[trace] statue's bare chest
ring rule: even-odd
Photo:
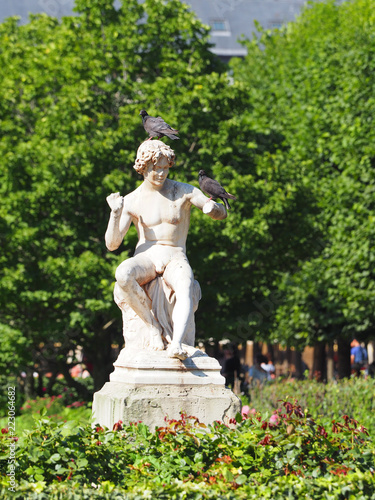
[[[158,192],[154,192],[145,196],[139,196],[136,205],[133,215],[138,221],[140,216],[144,225],[150,228],[164,223],[176,225],[183,221],[189,211],[188,203],[185,196],[176,196],[176,193],[170,192],[163,194]]]

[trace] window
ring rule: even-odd
[[[269,28],[272,29],[278,29],[282,28],[284,23],[281,21],[271,21],[269,24]]]
[[[224,19],[212,19],[210,23],[212,29],[211,34],[211,35],[216,36],[230,36],[231,34],[229,26],[229,23]]]
[[[216,31],[227,31],[227,28],[225,20],[213,20],[211,24],[213,30]]]

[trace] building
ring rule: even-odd
[[[212,28],[211,40],[214,45],[212,51],[226,61],[235,56],[242,56],[246,55],[246,49],[238,41],[243,34],[246,38],[251,38],[256,30],[254,21],[258,21],[265,29],[280,28],[284,23],[294,20],[307,0],[185,0],[201,20]],[[2,22],[5,18],[16,15],[21,17],[20,23],[27,23],[29,13],[38,13],[43,12],[54,17],[59,17],[71,15],[75,0],[2,0],[0,6],[0,18]]]
[[[203,22],[211,26],[211,40],[214,45],[212,51],[224,60],[228,60],[232,57],[246,55],[246,49],[239,43],[239,39],[243,36],[250,39],[256,31],[255,20],[265,29],[279,28],[287,22],[294,20],[296,16],[300,13],[307,0],[191,0],[185,2],[189,4]]]

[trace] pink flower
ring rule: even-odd
[[[279,424],[280,420],[278,415],[276,414],[272,414],[274,415],[271,415],[269,422],[270,426],[277,426]]]
[[[79,407],[84,405],[86,403],[82,402],[76,401],[72,403],[71,406],[72,407]]]
[[[246,405],[242,407],[241,413],[243,417],[247,417],[250,411],[250,407],[247,405]]]

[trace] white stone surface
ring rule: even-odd
[[[168,357],[167,351],[155,352],[144,350],[123,349],[114,365],[116,370],[110,375],[110,382],[106,383],[102,389],[94,395],[93,407],[94,423],[99,423],[111,429],[115,423],[121,420],[127,423],[140,420],[153,429],[164,424],[164,417],[178,419],[181,411],[196,417],[205,424],[210,424],[217,420],[227,422],[241,410],[241,402],[230,389],[225,388],[225,379],[220,373],[220,365],[217,360],[208,356],[200,350],[190,346],[184,345],[189,357],[183,360]]]
[[[202,422],[208,424],[216,420],[225,421],[234,417],[241,407],[240,401],[225,385],[225,379],[220,373],[221,368],[217,360],[194,348],[195,332],[194,314],[201,296],[200,287],[194,277],[185,253],[191,207],[195,206],[214,219],[224,219],[227,215],[225,207],[210,200],[198,189],[191,185],[173,181],[166,178],[174,160],[174,153],[163,141],[145,141],[139,148],[134,168],[144,176],[144,181],[135,191],[123,197],[118,193],[112,193],[107,199],[112,211],[105,237],[108,250],[116,250],[120,245],[131,224],[135,225],[139,237],[134,256],[121,263],[116,272],[115,300],[122,312],[125,347],[114,364],[114,371],[102,389],[94,395],[93,408],[95,422],[110,428],[118,421],[128,422],[141,420],[151,428],[164,425],[165,417],[178,419],[181,411],[196,417]]]
[[[181,344],[194,345],[195,330],[194,313],[197,308],[200,297],[200,290],[186,256],[186,242],[190,220],[190,210],[194,206],[213,219],[220,220],[228,216],[224,205],[213,202],[194,186],[168,179],[169,168],[173,166],[175,156],[173,150],[160,140],[146,140],[138,149],[134,167],[144,178],[143,183],[135,190],[124,197],[117,193],[113,193],[107,197],[111,213],[105,237],[107,248],[111,251],[116,250],[121,244],[132,223],[136,226],[138,238],[134,256],[121,263],[116,271],[115,301],[123,312],[125,345],[134,348],[163,351],[168,343],[168,356],[184,360],[188,354]]]
[[[137,386],[142,385],[170,385],[172,384],[181,386],[192,385],[213,385],[224,386],[226,380],[220,373],[221,366],[217,360],[208,356],[200,350],[190,346],[184,345],[184,349],[188,352],[188,358],[182,361],[178,359],[168,357],[166,350],[158,353],[154,352],[125,349],[122,350],[118,358],[114,364],[115,370],[110,376],[110,381],[123,383]]]
[[[200,386],[154,385],[140,386],[136,387],[118,382],[108,382],[101,390],[94,395],[93,409],[94,425],[98,423],[112,430],[114,424],[120,420],[127,423],[141,421],[148,425],[151,431],[156,427],[165,425],[165,417],[172,419],[179,419],[181,411],[198,418],[201,423],[210,424],[217,420],[227,423],[232,418],[242,409],[239,399],[228,389],[223,386],[211,385]]]
[[[162,334],[164,339],[171,339],[173,335],[173,326],[172,315],[176,300],[175,294],[171,288],[166,284],[162,276],[159,276],[143,287],[147,295],[151,300],[151,308],[153,316],[157,319],[162,329]],[[122,312],[123,328],[123,333],[126,349],[136,350],[137,349],[150,349],[150,339],[149,328],[127,304],[123,302],[119,305]],[[183,338],[183,342],[190,346],[194,346],[195,334],[195,326],[194,317],[192,314],[186,326]],[[197,310],[201,294],[201,290],[198,281],[194,280],[192,297],[193,301],[193,313]],[[116,284],[114,292],[115,303],[119,304],[120,300],[116,294],[117,288]]]

